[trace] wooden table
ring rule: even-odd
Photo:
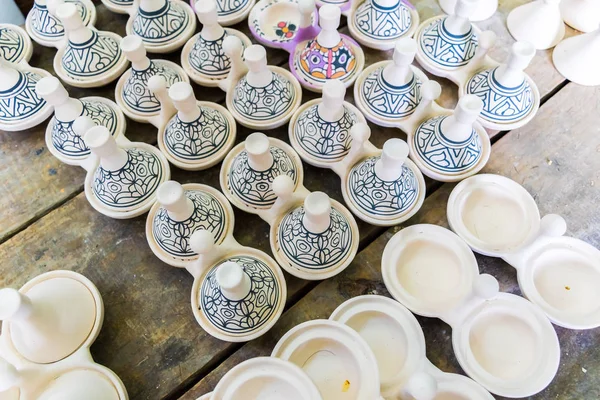
[[[19,287],[38,274],[55,269],[70,269],[84,274],[96,284],[103,296],[106,312],[103,330],[91,350],[95,359],[115,371],[125,383],[131,399],[194,399],[213,389],[220,377],[235,364],[254,356],[270,354],[272,347],[283,334],[298,323],[315,318],[327,318],[336,305],[353,296],[376,293],[388,295],[380,275],[381,253],[390,237],[405,226],[418,223],[433,223],[446,226],[445,204],[453,185],[427,180],[427,198],[420,212],[401,226],[385,229],[360,223],[360,252],[350,267],[334,278],[321,282],[302,281],[287,274],[288,296],[286,311],[274,328],[258,340],[245,344],[232,344],[219,341],[206,334],[195,321],[190,308],[191,277],[186,271],[170,267],[157,259],[150,251],[144,234],[145,216],[129,220],[114,220],[95,212],[87,202],[83,193],[84,170],[62,164],[51,155],[44,142],[45,123],[26,132],[0,132],[0,257],[2,261],[0,287]],[[565,217],[569,234],[600,248],[600,111],[600,88],[586,88],[565,81],[552,66],[550,51],[539,51],[527,71],[537,83],[543,98],[538,115],[526,127],[510,132],[490,132],[493,144],[491,158],[484,171],[504,175],[523,185],[535,198],[542,214],[557,213]],[[559,372],[552,384],[532,399],[600,399],[600,330],[572,331],[557,327],[562,353]],[[452,352],[450,328],[438,319],[418,318],[426,337],[428,359],[444,371],[462,372]],[[268,225],[257,217],[236,210],[235,236],[240,242],[269,252]],[[495,30],[499,42],[491,55],[503,60],[513,40],[506,30],[505,21],[509,11],[528,0],[503,1],[494,18],[477,24],[482,28]],[[339,178],[332,172],[305,165],[305,186],[311,190],[322,190],[342,202]],[[514,270],[501,260],[477,256],[481,272],[497,276],[503,291],[519,293]],[[182,183],[193,182],[204,183],[218,188],[219,165],[206,171],[188,172],[173,168],[172,178]],[[124,35],[126,16],[112,14],[99,4],[97,27]],[[127,136],[132,140],[156,144],[156,128],[128,121]],[[53,50],[36,46],[31,64],[52,71]],[[379,147],[390,137],[406,137],[400,130],[372,127],[372,141]],[[415,0],[422,21],[441,12],[435,0]],[[72,96],[101,95],[114,99],[114,84],[103,88],[87,90],[68,88]],[[456,102],[456,87],[447,81],[438,79],[443,87],[442,104],[451,108]],[[195,87],[198,99],[223,102],[224,96],[219,90]],[[269,64],[284,65],[287,58],[284,52],[269,50]],[[391,57],[390,53],[366,50],[367,64]],[[287,126],[266,133],[287,141]],[[243,140],[250,131],[243,128],[238,131],[238,141]],[[176,62],[179,58],[179,52],[166,57]],[[305,100],[315,97],[305,91]],[[242,23],[238,28],[248,32]]]

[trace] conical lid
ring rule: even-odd
[[[7,61],[17,64],[21,61],[29,61],[30,57],[31,57],[33,48],[29,36],[23,29],[16,25],[10,24],[0,24],[0,57]]]
[[[48,9],[47,0],[42,1],[38,0],[33,2],[33,6],[27,15],[25,27],[31,38],[38,43],[44,46],[58,46],[65,36],[65,30],[61,20],[52,14],[55,12]],[[75,5],[83,23],[86,26],[95,24],[96,19],[96,10],[94,5],[91,1],[85,0],[81,0],[72,2]]]

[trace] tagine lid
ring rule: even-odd
[[[31,57],[33,50],[33,48],[30,37],[24,29],[14,24],[0,24],[0,57],[9,62],[16,64],[22,61],[28,62]]]
[[[234,216],[231,206],[224,196],[217,190],[206,185],[198,184],[186,184],[182,185],[174,181],[166,181],[157,189],[157,201],[152,207],[147,218],[146,227],[146,236],[152,250],[158,258],[170,265],[178,267],[186,267],[200,256],[191,247],[190,243],[191,237],[197,230],[207,230],[213,234],[214,243],[218,245],[222,243],[228,235],[233,234]]]
[[[227,372],[220,380],[210,398],[212,400],[220,400],[236,398],[244,398],[248,392],[258,393],[266,398],[282,396],[282,388],[285,387],[285,396],[291,398],[299,400],[318,400],[322,398],[316,386],[302,369],[291,362],[272,357],[257,357],[245,361],[237,365]]]

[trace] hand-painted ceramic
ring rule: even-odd
[[[129,14],[132,12],[134,4],[134,0],[101,0],[105,7],[111,11],[116,13],[123,14]]]
[[[352,36],[362,45],[376,49],[384,50],[388,50],[393,48],[397,40],[404,37],[412,37],[419,25],[419,16],[417,11],[412,4],[405,0],[364,0],[353,2],[351,10],[348,18],[348,28]]]
[[[54,108],[54,115],[48,124],[45,135],[46,145],[50,152],[61,161],[71,165],[80,165],[90,154],[90,150],[85,144],[82,137],[73,128],[73,123],[80,116],[90,117],[94,124],[106,127],[114,138],[124,134],[126,126],[126,121],[122,111],[115,103],[108,99],[100,97],[86,97],[79,99],[70,98],[68,93],[58,79],[54,77],[47,77],[40,80],[36,86],[37,93]]]
[[[199,254],[193,251],[190,244],[191,237],[197,230],[208,230],[213,236],[214,243],[220,245],[233,232],[234,220],[233,211],[230,204],[220,192],[209,186],[198,184],[189,184],[181,185],[174,181],[167,181],[160,186],[157,192],[157,201],[150,211],[146,221],[146,236],[151,249],[156,256],[164,262],[175,267],[189,267],[193,261],[198,260]]]
[[[276,259],[283,268],[294,276],[309,280],[325,279],[335,275],[344,270],[353,259],[358,249],[359,235],[356,223],[350,212],[339,203],[322,192],[313,192],[307,196],[302,204],[298,204],[275,220],[271,225],[271,247]]]
[[[96,10],[94,4],[89,0],[35,0],[31,9],[27,15],[25,27],[30,37],[39,44],[48,47],[59,47],[65,38],[65,30],[60,20],[54,14],[56,10],[56,6],[65,2],[74,4],[81,17],[82,21],[85,26],[94,25],[96,20]]]
[[[167,89],[177,82],[190,82],[184,70],[175,63],[165,60],[155,59],[151,60],[147,57],[143,42],[140,37],[131,35],[124,38],[120,44],[121,50],[132,63],[132,67],[123,74],[117,83],[115,90],[115,98],[117,103],[126,115],[135,121],[148,123],[150,118],[160,115],[161,106],[160,102],[148,87],[148,82],[150,78],[156,75],[164,77]]]
[[[492,17],[496,11],[498,7],[498,0],[480,0],[476,9],[469,17],[469,20],[473,22],[483,21],[488,19]],[[454,12],[458,0],[438,0],[443,12],[450,15]]]
[[[600,251],[580,240],[563,236],[566,230],[566,222],[558,215],[548,215],[541,219],[535,201],[524,188],[512,180],[496,175],[484,175],[469,178],[459,184],[450,195],[447,212],[450,226],[471,248],[479,253],[502,258],[516,269],[521,290],[526,297],[541,308],[554,323],[570,329],[588,329],[600,326],[600,300],[593,289],[600,280]]]
[[[560,356],[559,344],[555,330],[540,308],[519,296],[499,292],[499,283],[491,275],[479,275],[477,261],[466,243],[449,230],[435,225],[421,224],[405,228],[393,236],[386,246],[382,260],[382,274],[386,287],[391,295],[412,311],[420,315],[440,318],[451,326],[453,347],[456,357],[464,371],[473,379],[494,394],[507,397],[527,397],[540,392],[552,381],[558,368]]]
[[[352,1],[350,0],[316,0],[316,4],[319,8],[325,5],[330,4],[339,7],[342,13],[342,15],[348,16],[349,13],[352,5]]]
[[[376,359],[368,345],[357,332],[345,325],[338,322],[326,320],[315,320],[302,323],[289,330],[276,344],[271,356],[293,362],[305,371],[318,388],[323,399],[380,399],[379,382],[380,377]]]
[[[506,22],[508,30],[517,41],[528,42],[537,50],[545,50],[556,46],[564,37],[566,31],[559,4],[561,0],[535,0],[513,9],[508,15]]]
[[[128,35],[136,35],[142,38],[147,51],[151,53],[168,53],[176,50],[183,46],[188,39],[194,34],[196,26],[196,19],[193,11],[189,5],[180,0],[139,0],[138,10],[134,10],[126,25],[126,30]]]
[[[561,75],[571,81],[584,86],[596,86],[600,85],[600,76],[597,72],[600,67],[600,25],[596,30],[589,33],[568,38],[559,43],[554,50],[552,55],[554,65]]]
[[[85,182],[85,194],[92,207],[102,214],[118,219],[132,218],[148,211],[156,200],[156,192],[160,184],[170,178],[170,171],[167,159],[159,150],[149,144],[122,140],[118,143],[104,126],[96,126],[86,131],[84,141],[98,160],[88,171]]]
[[[33,49],[29,35],[20,27],[13,24],[0,24],[0,58],[5,60],[14,64],[18,64],[22,62],[28,62],[31,57]]]
[[[220,380],[210,398],[212,400],[223,400],[236,399],[255,400],[283,398],[298,400],[322,400],[321,394],[309,377],[301,368],[290,362],[272,357],[257,357],[245,361],[237,365],[227,372]]]
[[[89,352],[90,347],[97,337],[103,322],[104,310],[102,299],[98,290],[91,281],[76,272],[56,270],[40,275],[26,283],[19,291],[7,288],[0,290],[0,301],[3,305],[0,315],[2,322],[2,341],[4,345],[0,351],[0,364],[3,374],[0,390],[16,389],[19,398],[47,400],[54,399],[76,400],[89,397],[90,391],[104,400],[127,400],[128,396],[124,385],[114,372],[94,362]]]
[[[189,39],[182,51],[181,58],[181,64],[184,69],[190,76],[193,81],[201,85],[210,87],[219,85],[219,82],[227,77],[231,69],[231,60],[225,53],[223,47],[223,43],[226,37],[230,36],[234,36],[240,39],[244,48],[249,47],[252,43],[243,33],[237,30],[229,28],[225,29],[220,26],[217,21],[217,7],[214,0],[201,0],[195,6],[195,10],[199,20],[203,26],[201,32]]]
[[[252,8],[256,0],[216,0],[218,16],[217,21],[221,26],[228,26],[236,24],[246,19]],[[195,7],[196,1],[190,0],[190,6]]]
[[[234,118],[227,109],[215,103],[197,101],[190,83],[180,82],[173,85],[169,90],[169,96],[178,112],[170,118],[167,123],[159,128],[158,137],[158,146],[170,162],[183,169],[190,170],[199,170],[208,168],[220,162],[230,151],[235,141],[236,133],[236,126]]]
[[[59,6],[57,10],[57,16],[64,25],[68,42],[58,50],[54,59],[54,69],[59,78],[71,86],[82,87],[96,87],[105,85],[116,79],[125,71],[128,62],[118,45],[122,38],[116,34],[111,32],[100,31],[84,26],[75,4],[67,3]]]
[[[280,175],[288,175],[293,181],[295,189],[302,185],[303,177],[303,170],[301,160],[293,149],[287,144],[279,139],[269,138],[260,133],[255,133],[248,136],[245,142],[239,144],[231,150],[225,159],[221,168],[220,179],[221,188],[231,203],[242,210],[253,213],[257,211],[271,208],[275,202],[277,197],[274,192],[272,186],[274,179]]]

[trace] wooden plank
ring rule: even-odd
[[[585,88],[570,83],[540,109],[540,114],[529,125],[509,133],[493,146],[493,154],[485,171],[506,176],[522,184],[536,198],[541,214],[558,213],[568,222],[568,234],[600,247],[600,215],[595,211],[600,197],[600,115],[596,111],[600,106],[600,88]],[[446,203],[453,185],[446,184],[428,198],[420,212],[406,224],[387,231],[358,255],[350,267],[341,274],[321,283],[285,314],[270,332],[260,339],[245,345],[191,389],[182,399],[191,400],[212,390],[222,375],[233,366],[246,359],[261,355],[269,355],[274,345],[283,334],[297,324],[311,319],[326,318],[342,302],[354,296],[374,293],[388,295],[380,273],[381,256],[385,245],[395,232],[405,226],[420,223],[430,223],[446,226]],[[554,398],[567,399],[598,398],[600,394],[600,328],[586,331],[574,331],[556,327],[562,348],[561,364],[557,377],[548,388],[532,398],[547,399]],[[450,372],[462,372],[453,354],[450,328],[440,320],[418,317],[426,337],[428,358],[441,369]],[[489,273],[497,277],[504,292],[520,293],[514,270],[501,260],[477,255],[481,273]]]

